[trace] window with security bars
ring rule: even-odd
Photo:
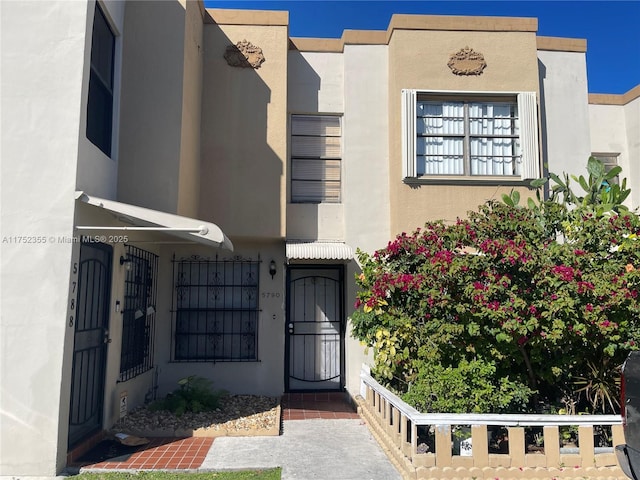
[[[336,115],[292,115],[291,120],[291,202],[296,203],[341,203],[341,160],[342,156],[341,135],[341,117]]]
[[[535,93],[526,91],[518,94],[489,94],[475,95],[447,93],[430,93],[411,90],[403,90],[403,135],[404,177],[422,178],[463,177],[485,178],[494,177],[519,179],[539,178],[539,164],[536,107]]]
[[[195,257],[181,260],[174,260],[175,294],[173,360],[178,361],[256,361],[258,357],[257,345],[259,309],[258,299],[259,283],[259,261],[239,259],[225,260]]]
[[[126,249],[126,269],[123,315],[123,325],[120,370],[120,381],[126,381],[151,369],[153,365],[155,317],[156,311],[158,257],[153,253],[128,245]]]

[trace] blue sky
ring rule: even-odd
[[[305,0],[274,1],[262,0],[255,1],[233,0],[229,1],[205,0],[205,5],[210,8],[233,8],[289,11],[289,34],[293,37],[339,38],[344,29],[367,29],[382,30],[386,28],[393,13],[420,14],[512,16],[538,17],[538,35],[587,39],[587,68],[590,93],[624,93],[640,83],[640,0],[632,1],[421,1],[373,1],[369,0],[351,1],[327,0],[323,1]]]

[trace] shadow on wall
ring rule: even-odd
[[[229,236],[266,237],[282,237],[281,198],[283,194],[282,180],[285,171],[287,133],[286,110],[286,32],[281,46],[276,42],[277,32],[273,35],[265,34],[263,27],[247,26],[245,31],[237,31],[241,27],[233,26],[233,33],[247,40],[236,41],[229,38],[220,26],[214,23],[206,23],[204,30],[204,64],[201,132],[202,138],[200,191],[200,218],[216,222]],[[264,59],[260,62],[257,47],[263,50]],[[242,51],[249,52],[249,58],[241,61]]]
[[[539,81],[540,95],[540,136],[541,146],[542,168],[541,172],[543,177],[547,177],[549,175],[548,142],[547,132],[545,91],[544,84],[544,80],[546,77],[546,67],[542,61],[538,60]],[[548,191],[549,183],[544,185],[545,195],[545,199],[548,195]]]

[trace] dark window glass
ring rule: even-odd
[[[87,138],[107,155],[111,157],[113,104],[113,72],[115,37],[101,9],[96,5],[93,26],[91,56],[91,70],[89,84],[87,111]]]

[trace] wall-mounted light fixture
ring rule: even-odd
[[[125,269],[128,271],[130,271],[132,267],[132,261],[130,258],[122,256],[120,256],[120,265],[124,265]]]
[[[277,271],[276,264],[277,263],[273,260],[272,259],[269,265],[269,274],[270,274],[272,279],[273,279]]]

